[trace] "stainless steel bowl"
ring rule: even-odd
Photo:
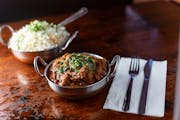
[[[72,41],[77,35],[78,31],[74,31],[76,32],[71,36],[68,38],[67,39],[65,43],[58,46],[58,47],[47,50],[42,51],[30,52],[24,52],[18,51],[11,49],[12,53],[16,58],[22,62],[27,63],[33,64],[34,57],[39,56],[40,56],[47,61],[52,60],[54,58],[55,58],[60,55],[63,54],[64,51]],[[8,41],[5,42],[2,37],[1,31],[5,28],[8,28],[13,34],[14,30],[10,25],[4,25],[0,27],[0,44],[1,42],[3,46],[4,45],[8,47]]]
[[[98,93],[106,86],[109,81],[109,78],[114,76],[115,71],[116,70],[116,66],[115,63],[117,63],[119,61],[120,57],[118,56],[114,56],[113,61],[112,59],[111,63],[107,62],[107,66],[108,70],[106,75],[99,81],[95,83],[88,85],[85,86],[71,87],[62,86],[58,85],[51,81],[49,77],[48,78],[49,69],[53,62],[52,60],[48,65],[40,56],[36,56],[34,60],[34,68],[37,74],[42,77],[45,77],[51,89],[57,93],[61,96],[70,99],[80,99],[89,97],[94,95]],[[45,68],[44,71],[44,73],[41,73],[39,69],[38,64],[39,60],[42,63]],[[100,56],[95,54],[89,53],[85,53],[101,59],[104,58]],[[114,64],[115,65],[113,73],[112,71],[111,73],[111,68]]]

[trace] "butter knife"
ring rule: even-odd
[[[149,59],[145,65],[144,70],[144,80],[142,89],[141,94],[141,96],[139,104],[138,113],[140,114],[144,114],[145,112],[147,97],[148,89],[149,81],[151,73],[152,63],[153,63],[152,59]]]

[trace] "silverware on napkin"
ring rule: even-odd
[[[152,63],[153,62],[152,59],[149,59],[145,65],[144,70],[144,78],[143,87],[142,88],[140,101],[138,111],[139,114],[144,114],[145,112],[147,97],[148,89],[149,81],[151,73]]]

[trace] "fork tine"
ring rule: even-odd
[[[138,65],[137,72],[139,72],[140,66],[140,60],[138,56],[137,61],[138,59]]]
[[[132,61],[132,67],[131,71],[136,71],[136,67],[137,69],[136,65],[137,63],[136,62],[136,58],[134,58],[132,59],[133,63]]]
[[[129,71],[133,70],[132,69],[132,63],[133,65],[132,61],[133,63],[133,59],[132,57],[130,64]]]
[[[138,66],[139,68],[138,62],[138,58],[134,58],[136,59],[136,63],[135,67],[136,65],[135,69],[136,73],[138,70]]]
[[[135,58],[135,67],[134,71],[137,71],[137,67],[138,63],[137,62],[137,58]]]
[[[134,71],[138,70],[137,69],[137,58],[134,58]]]
[[[132,69],[136,72],[139,72],[140,60],[137,56],[135,59],[134,57],[134,69]]]

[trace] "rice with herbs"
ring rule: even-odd
[[[65,27],[56,25],[52,23],[49,23],[45,21],[40,21],[36,20],[26,25],[19,30],[13,33],[13,34],[9,42],[9,43],[8,47],[12,49],[17,51],[30,52],[47,50],[53,48],[54,48],[65,43],[70,34],[66,31]]]

